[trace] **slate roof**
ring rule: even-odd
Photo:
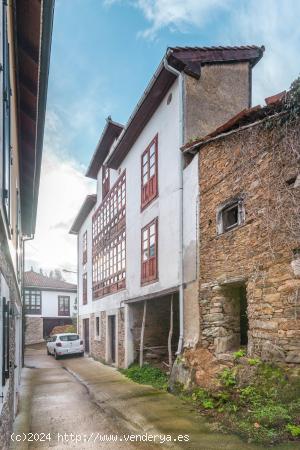
[[[47,290],[70,291],[76,292],[77,288],[76,284],[69,283],[65,281],[55,279],[33,271],[31,270],[24,272],[24,287],[26,288],[33,287]]]

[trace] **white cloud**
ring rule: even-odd
[[[184,0],[137,0],[133,2],[135,6],[141,10],[147,20],[151,23],[150,27],[140,33],[143,37],[150,38],[154,38],[159,30],[165,27],[175,30],[185,31],[189,25],[193,25],[199,27],[203,26],[211,17],[211,16],[217,9],[221,10],[226,9],[230,1],[228,0]]]
[[[299,25],[300,11],[300,2],[297,0],[287,0],[283,1],[275,0],[266,0],[259,2],[256,0],[251,0],[246,3],[241,2],[239,7],[234,10],[230,27],[230,42],[265,45],[266,49],[265,54],[254,70],[253,77],[253,104],[262,103],[264,98],[285,89],[288,89],[292,81],[299,75],[300,69],[299,59],[300,37],[300,29]]]
[[[134,0],[130,3],[140,10],[151,26],[139,32],[141,36],[152,39],[158,35],[159,31],[165,28],[182,32],[191,31],[194,35],[197,30],[207,32],[209,25],[210,29],[209,35],[214,39],[216,45],[233,45],[250,44],[265,45],[266,49],[263,59],[259,62],[253,73],[253,103],[263,103],[265,97],[288,88],[293,80],[299,75],[300,69],[299,61],[300,33],[299,21],[300,15],[300,0],[266,0],[262,1],[252,0],[245,2],[230,0]],[[194,45],[205,45],[200,34],[198,40]]]
[[[71,270],[76,270],[76,237],[68,234],[70,228],[86,195],[95,191],[95,186],[94,182],[84,177],[85,168],[66,156],[63,151],[63,137],[61,133],[61,126],[57,114],[51,112],[47,117],[47,129],[42,166],[38,208],[36,232],[35,239],[26,243],[26,268],[33,266],[35,270],[42,268],[47,272],[55,268],[65,268]]]

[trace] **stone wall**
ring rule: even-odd
[[[99,337],[96,337],[95,330],[95,314],[91,314],[90,319],[90,353],[92,357],[101,361],[105,361],[106,353],[106,312],[102,311],[99,315],[100,319],[100,333]]]
[[[40,317],[31,317],[25,316],[25,345],[27,345],[39,343],[44,341],[43,336],[43,319]]]
[[[299,216],[300,195],[298,183],[291,182],[299,172],[299,167],[289,149],[297,147],[299,152],[299,136],[295,135],[296,125],[282,131],[279,125],[267,130],[265,126],[255,126],[233,134],[208,144],[200,149],[199,167],[200,171],[200,257],[199,306],[201,321],[199,346],[210,351],[212,355],[227,359],[225,354],[238,348],[239,323],[235,320],[239,312],[239,305],[233,305],[232,290],[242,287],[246,289],[248,323],[248,355],[261,357],[266,360],[300,363],[300,278],[297,269],[300,263]],[[239,226],[218,235],[217,212],[220,205],[232,198],[243,198],[244,220]],[[290,143],[291,135],[295,137],[294,143]]]
[[[9,371],[9,377],[6,381],[5,388],[3,390],[4,394],[4,399],[0,399],[0,428],[1,444],[3,449],[9,449],[10,435],[12,431],[14,416],[14,407],[17,402],[17,397],[15,397],[15,382],[16,384],[14,367],[15,359],[15,321],[12,315],[10,319],[9,336],[9,359],[11,363]],[[5,279],[9,289],[9,295],[10,307],[13,312],[15,304],[21,311],[21,301],[18,287],[8,252],[7,244],[4,238],[5,232],[2,228],[2,223],[0,223],[0,263],[1,273]],[[3,288],[0,283],[0,291],[1,299],[4,294]]]
[[[209,133],[228,120],[234,115],[250,105],[251,88],[250,84],[251,80],[249,73],[251,70],[247,62],[242,63],[210,64],[201,67],[201,76],[199,80],[187,75],[185,77],[185,143],[198,136],[203,136]]]

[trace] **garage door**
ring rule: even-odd
[[[70,318],[46,318],[48,319],[43,319],[43,335],[44,339],[47,338],[54,327],[59,326],[72,324],[72,319]]]

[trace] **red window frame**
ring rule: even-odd
[[[85,233],[83,235],[83,239],[82,248],[83,252],[82,257],[82,262],[84,266],[87,262],[87,231],[85,231]]]
[[[102,170],[102,200],[104,200],[110,189],[110,169],[105,165],[103,165]]]
[[[158,135],[156,135],[142,154],[141,157],[141,211],[151,202],[158,196]]]
[[[92,232],[93,245],[92,258],[92,280],[93,300],[123,289],[126,287],[126,193],[126,171],[124,170],[115,183],[104,200],[93,215]]]
[[[105,199],[99,206],[93,216],[92,221],[93,256],[99,252],[99,247],[103,246],[106,241],[112,238],[115,234],[120,232],[125,226],[126,204],[126,171],[124,170],[117,180]]]
[[[126,234],[125,229],[100,249],[99,253],[93,257],[93,298],[95,299],[109,294],[125,288],[126,278]]]
[[[58,296],[58,315],[61,316],[70,316],[70,296]]]
[[[158,218],[156,218],[148,224],[142,228],[141,233],[141,285],[147,284],[158,280]]]
[[[82,304],[85,305],[87,304],[87,273],[84,273],[82,277],[82,292],[83,290],[82,299]]]

